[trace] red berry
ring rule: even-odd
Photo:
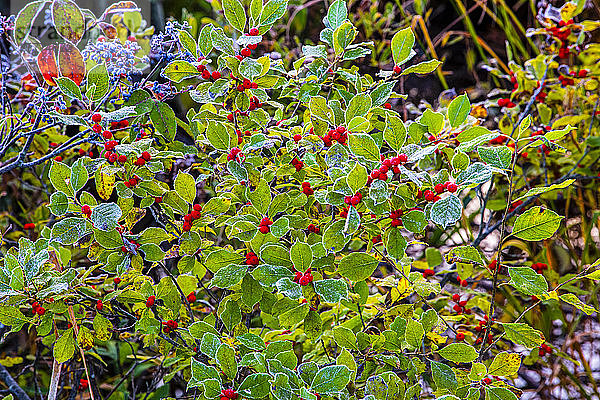
[[[191,292],[187,297],[188,302],[190,303],[194,303],[196,301],[196,297],[194,292]]]
[[[394,73],[399,74],[401,73],[402,69],[400,66],[396,65],[395,67],[394,65],[393,71]]]
[[[465,334],[461,332],[458,332],[456,335],[456,340],[459,341],[463,341],[465,338]]]
[[[251,55],[251,50],[247,48],[245,48],[241,50],[240,53],[242,56],[247,57]]]
[[[212,78],[215,80],[219,79],[220,77],[221,79],[221,73],[218,71],[213,71],[212,74]]]
[[[58,156],[53,159],[58,162],[62,162],[63,160],[64,159],[60,156]]]
[[[97,310],[100,311],[103,309],[103,304],[102,300],[97,300],[96,307]]]
[[[101,126],[98,124],[94,124],[92,127],[93,132],[98,133],[100,133],[102,130],[102,126]]]
[[[23,228],[26,230],[33,230],[35,228],[35,224],[33,223],[28,223],[24,224]]]
[[[435,192],[439,194],[444,192],[445,188],[446,187],[442,184],[436,184],[434,188]]]
[[[35,311],[36,313],[41,316],[45,314],[46,311],[44,307],[40,306],[35,309]]]
[[[116,276],[113,280],[114,283],[118,285],[119,284],[121,283],[121,278],[117,277]]]
[[[458,187],[455,183],[448,183],[447,188],[448,192],[453,193],[455,193],[457,191]]]
[[[386,109],[391,109],[391,104],[388,102],[387,102],[382,106]]]
[[[149,152],[147,151],[143,151],[145,152],[142,152],[141,158],[145,160],[145,161],[149,161],[151,160],[151,156]]]
[[[458,302],[460,299],[460,295],[458,294],[453,294],[452,299],[453,301]]]
[[[112,134],[110,131],[106,130],[102,133],[103,138],[106,139],[111,139],[113,135]]]
[[[251,36],[255,36],[259,35],[259,29],[255,27],[256,28],[251,28],[249,31],[249,35]]]
[[[259,231],[264,234],[268,233],[270,230],[269,226],[263,225],[259,227]]]
[[[102,117],[101,115],[96,113],[92,115],[91,120],[95,123],[99,123],[101,121]]]
[[[297,134],[293,136],[293,140],[297,143],[298,142],[302,139],[302,136],[299,134]]]

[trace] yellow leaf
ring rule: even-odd
[[[442,336],[437,333],[433,332],[428,332],[426,335],[426,337],[432,341],[437,344],[441,344],[446,343],[447,339],[447,337]]]
[[[96,173],[95,179],[96,183],[96,187],[98,195],[104,200],[108,200],[113,192],[115,181],[115,174],[106,174],[102,172],[102,169],[99,169]]]
[[[391,295],[392,303],[399,301],[413,293],[413,289],[408,280],[402,277],[399,281],[397,286],[391,289]]]

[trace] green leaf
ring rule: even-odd
[[[464,343],[452,343],[437,351],[444,359],[457,363],[468,363],[474,361],[478,356],[476,349],[472,346],[468,344]]]
[[[524,240],[533,241],[538,241],[550,238],[558,229],[562,220],[564,217],[560,216],[553,211],[536,206],[537,207],[533,207],[517,217],[513,228],[512,235]]]
[[[394,151],[399,152],[402,147],[405,143],[407,135],[406,127],[400,117],[388,114],[386,117],[386,123],[383,135],[385,140]]]
[[[246,17],[245,10],[243,6],[239,0],[223,0],[222,5],[225,17],[234,28],[240,32],[244,33],[246,22]]]
[[[264,341],[259,336],[252,333],[248,333],[235,337],[239,342],[246,347],[252,350],[258,351],[262,351],[266,349]]]
[[[83,99],[80,88],[74,81],[67,77],[58,77],[54,78],[61,92],[71,99],[76,99],[81,100]]]
[[[179,171],[175,179],[174,184],[174,188],[177,193],[186,201],[191,204],[193,204],[196,197],[196,183],[192,175],[181,171]]]
[[[15,20],[13,35],[15,42],[19,47],[30,34],[35,20],[46,4],[46,1],[35,1],[27,4],[20,10]]]
[[[71,359],[75,352],[75,342],[73,328],[68,328],[58,339],[55,343],[53,349],[53,354],[54,358],[57,363],[63,363]]]
[[[345,121],[348,123],[357,116],[365,117],[371,109],[372,105],[372,100],[370,96],[366,94],[360,94],[353,97],[350,101],[347,109],[345,113]],[[351,138],[354,135],[350,135]]]
[[[506,170],[510,168],[513,154],[513,150],[511,148],[503,146],[496,146],[494,147],[478,147],[477,151],[482,161],[494,167]]]
[[[74,192],[72,187],[70,184],[71,175],[71,171],[69,167],[64,163],[53,160],[50,169],[49,174],[49,178],[52,185],[55,189],[61,191],[65,193],[69,196],[74,196]]]
[[[214,275],[209,286],[213,286],[221,288],[228,288],[240,282],[246,273],[247,269],[247,265],[242,265],[232,264],[218,270]]]
[[[268,374],[260,373],[254,373],[247,376],[244,380],[239,387],[237,391],[241,396],[250,399],[262,399],[269,395],[270,387],[270,382],[269,384],[270,377]]]
[[[225,151],[231,148],[234,140],[234,133],[232,129],[222,123],[215,121],[210,120],[207,127],[206,134],[207,138],[213,147],[216,149]]]
[[[437,60],[429,60],[416,64],[412,65],[406,68],[402,71],[400,75],[407,75],[411,73],[422,74],[427,74],[433,72],[443,63]]]
[[[290,329],[304,320],[308,313],[310,309],[310,307],[307,303],[303,303],[289,310],[284,312],[278,316],[279,323],[281,327],[285,328]]]
[[[421,347],[422,341],[425,333],[421,322],[415,320],[411,318],[407,322],[405,334],[405,339],[408,345],[412,346],[412,347],[417,349]]]
[[[353,118],[348,123],[347,129],[352,132],[367,132],[371,130],[371,125],[369,121],[365,118],[361,116],[356,116]]]
[[[110,231],[117,227],[118,221],[122,215],[122,210],[117,204],[113,203],[102,203],[97,206],[93,208],[90,218],[90,220],[95,228],[104,231]]]
[[[346,284],[344,281],[337,279],[325,279],[323,280],[319,280],[314,282],[315,292],[321,297],[322,301],[329,303],[338,303],[342,299],[348,299],[348,289]]]
[[[176,133],[176,119],[175,114],[171,107],[167,103],[161,102],[154,102],[151,109],[149,116],[156,129],[166,140],[170,142],[174,140]]]
[[[489,375],[496,376],[512,376],[516,375],[520,367],[521,361],[521,356],[516,353],[501,352],[496,355],[488,369]]]
[[[501,387],[485,386],[484,388],[485,390],[486,400],[517,400],[520,398],[517,395],[507,388]]]
[[[11,332],[16,332],[20,331],[25,324],[29,322],[29,318],[26,317],[19,309],[14,306],[0,306],[0,323],[11,327]]]
[[[333,37],[334,50],[336,55],[342,54],[347,47],[353,42],[357,34],[357,31],[353,24],[349,22],[344,22],[343,24],[334,30]]]
[[[247,188],[247,196],[253,205],[260,213],[264,215],[266,214],[271,203],[271,193],[270,188],[265,179],[261,179],[256,187],[254,191],[250,192]]]
[[[68,217],[58,222],[52,227],[51,236],[52,240],[55,240],[59,243],[65,245],[69,245],[74,243],[90,232],[86,220],[82,218],[72,217]]]
[[[440,362],[430,361],[431,373],[438,390],[443,389],[449,390],[454,392],[457,388],[458,384],[455,373],[450,367]]]
[[[367,170],[364,166],[359,163],[356,163],[353,169],[349,173],[346,180],[348,185],[353,193],[356,193],[366,185],[368,179],[368,175]]]
[[[83,36],[85,31],[85,23],[83,14],[77,5],[73,2],[69,0],[55,0],[52,4],[52,17],[56,31],[60,36],[75,45],[78,43]]]
[[[543,275],[539,274],[529,267],[509,267],[509,274],[511,278],[509,283],[522,293],[528,295],[534,295],[540,297],[548,291],[548,284]]]
[[[358,345],[357,344],[357,340],[356,336],[353,331],[345,327],[341,326],[336,326],[338,327],[333,328],[333,336],[336,343],[341,347],[359,351]]]
[[[212,25],[212,30],[210,34],[212,45],[216,49],[221,51],[231,56],[235,56],[235,52],[233,46],[233,40],[224,33],[222,28],[217,28]],[[205,56],[209,56],[206,53]]]
[[[69,199],[65,193],[60,191],[58,191],[51,194],[49,207],[51,212],[56,216],[60,216],[64,215],[67,211],[69,203]]]
[[[309,109],[311,113],[311,116],[315,117],[326,122],[333,123],[333,111],[327,104],[326,99],[320,96],[315,96],[310,98],[309,103]]]
[[[471,109],[471,105],[468,97],[466,93],[462,95],[457,97],[449,104],[447,112],[449,122],[452,127],[457,127],[466,121]]]
[[[186,79],[200,76],[201,74],[194,65],[187,61],[181,60],[176,60],[171,62],[161,71],[161,75],[171,81],[178,83]]]
[[[370,255],[365,253],[350,253],[341,259],[338,268],[338,273],[342,276],[354,282],[362,281],[371,276],[377,267],[379,262],[377,259]]]
[[[330,6],[327,13],[327,19],[330,28],[334,30],[338,28],[345,21],[347,17],[347,13],[346,2],[342,0],[335,0]]]
[[[282,266],[286,267],[290,267],[293,265],[290,258],[290,254],[289,250],[282,246],[274,244],[270,244],[263,247],[260,252],[260,257],[265,263],[269,264]]]
[[[221,369],[230,379],[234,379],[237,373],[237,364],[235,356],[235,350],[228,345],[222,344],[218,349],[216,355],[216,359]]]
[[[454,225],[462,216],[462,203],[458,197],[453,195],[450,195],[435,202],[431,208],[430,215],[430,220],[444,228]]]
[[[366,134],[351,134],[348,139],[350,150],[355,156],[360,157],[366,160],[376,162],[380,162],[380,150],[375,141],[370,135]]]
[[[502,323],[506,334],[506,338],[517,344],[521,345],[529,349],[532,349],[538,347],[545,342],[545,338],[542,332],[533,328],[525,323]]]
[[[574,294],[570,293],[560,295],[560,299],[574,306],[588,315],[591,315],[598,312],[593,306],[587,304],[582,301]]]
[[[512,201],[515,202],[530,197],[540,195],[547,192],[568,187],[575,182],[575,179],[568,179],[561,183],[555,184],[549,186],[541,187],[536,187],[529,190],[523,195]]]
[[[313,258],[312,249],[308,244],[298,241],[291,246],[290,251],[291,262],[296,269],[297,270],[302,272],[307,270],[310,266]]]
[[[239,71],[242,76],[251,80],[252,81],[257,77],[261,75],[263,67],[260,63],[255,60],[251,58],[244,58],[241,62],[239,66]]]
[[[480,184],[486,182],[492,178],[493,174],[490,168],[486,165],[480,162],[475,162],[467,167],[466,170],[460,172],[456,180],[456,184],[461,185],[475,185]]]
[[[334,394],[343,390],[350,381],[351,373],[347,366],[339,365],[335,365],[333,366],[327,366],[319,370],[315,376],[311,384],[311,389],[320,394]]]
[[[198,59],[198,51],[196,41],[188,31],[181,29],[178,35],[179,41],[184,49],[188,51],[193,57],[194,59]]]
[[[265,27],[269,27],[276,21],[281,18],[286,13],[288,1],[286,0],[269,0],[264,6],[260,18],[261,33],[267,30]]]
[[[391,43],[391,47],[394,64],[399,66],[405,63],[410,57],[415,40],[415,37],[411,29],[412,28],[406,28],[397,32],[392,38]]]

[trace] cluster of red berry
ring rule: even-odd
[[[246,258],[245,262],[247,265],[251,265],[255,266],[259,264],[259,259],[257,255],[253,252],[251,251],[247,253],[245,257]]]
[[[327,134],[320,138],[326,147],[330,147],[333,143],[334,140],[343,145],[347,143],[348,135],[352,133],[346,130],[346,127],[340,126],[329,130]]]
[[[270,232],[270,225],[274,224],[273,223],[268,217],[263,217],[260,223],[259,230],[259,231],[264,234]]]
[[[128,239],[129,243],[131,244],[137,249],[141,246],[139,243],[132,239]],[[126,246],[122,246],[121,249],[122,252],[124,253],[128,253],[129,251],[129,250]]]
[[[304,164],[303,162],[296,157],[295,156],[293,160],[292,158],[291,164],[295,167],[296,171],[299,171],[303,168]]]
[[[391,224],[392,227],[399,227],[403,225],[401,218],[404,212],[400,209],[397,210],[394,210],[390,212]]]
[[[302,135],[298,134],[296,134],[293,136],[293,140],[297,143],[302,139]]]
[[[465,287],[469,284],[468,283],[466,279],[464,280],[461,279],[460,276],[457,276],[457,282],[460,286]]]
[[[513,84],[513,88],[512,90],[513,92],[517,90],[518,88],[518,82],[514,72],[512,71],[509,72],[511,78],[510,79],[512,86]]]
[[[165,321],[162,322],[163,328],[163,332],[168,334],[169,333],[177,329],[178,328],[178,324],[177,321],[172,320],[168,320],[168,321],[165,322]]]
[[[295,276],[293,280],[295,282],[302,286],[306,286],[313,282],[313,277],[311,273],[311,269],[310,268],[305,272],[303,273],[299,271],[296,271]]]
[[[146,301],[146,307],[149,308],[153,307],[155,303],[156,297],[153,295],[152,295],[148,297]]]
[[[32,303],[31,308],[32,306],[32,311],[34,315],[36,314],[41,316],[45,314],[46,310],[45,309],[39,302],[36,301]]]
[[[236,161],[241,162],[243,155],[243,154],[239,148],[235,147],[231,149],[227,157],[227,161]]]
[[[232,389],[223,389],[221,392],[220,400],[236,399],[238,398],[238,394]]]
[[[308,182],[302,182],[302,190],[304,194],[308,196],[314,194],[314,190],[311,187],[310,183]]]
[[[141,180],[137,175],[135,175],[127,181],[124,182],[124,185],[129,188],[135,187]]]
[[[486,324],[489,318],[488,319],[487,315],[483,317],[485,318],[484,319],[479,321],[477,327],[476,325],[475,329],[477,332],[481,332]]]
[[[312,223],[308,225],[307,229],[309,232],[316,233],[316,234],[320,233],[320,228]]]
[[[151,156],[149,152],[147,151],[143,151],[141,155],[134,163],[134,165],[138,166],[142,166],[146,164],[145,163],[151,160]]]
[[[196,302],[197,298],[196,297],[195,292],[191,292],[187,297],[187,301],[191,304]]]
[[[547,354],[551,354],[553,353],[553,349],[548,345],[545,343],[539,347],[538,354],[541,357],[545,356]]]
[[[422,274],[423,278],[427,278],[435,275],[435,271],[433,269],[429,268],[427,269],[425,269]]]
[[[183,231],[190,231],[192,227],[194,221],[200,218],[201,218],[201,214],[202,206],[199,204],[194,204],[191,212],[185,215],[183,219],[184,221],[182,228]]]
[[[416,198],[417,197],[418,199],[423,198],[429,202],[435,202],[441,199],[440,195],[436,195],[434,191],[428,189],[424,191],[418,190]]]
[[[376,235],[378,236],[374,236],[371,240],[373,244],[377,244],[381,242],[382,242],[382,238],[381,235]]]
[[[237,91],[242,92],[243,92],[248,89],[257,89],[258,87],[257,83],[253,82],[246,78],[245,77],[239,85],[237,85]]]
[[[242,131],[238,129],[236,130],[236,134],[238,138],[238,144],[241,144],[243,141],[243,137],[246,136],[251,136],[251,132],[248,130],[247,130],[242,133]]]
[[[561,46],[559,49],[559,58],[568,58],[570,51],[568,45],[566,41],[571,34],[571,30],[568,26],[573,24],[575,22],[571,19],[566,22],[561,20],[557,25],[546,29],[550,34],[561,41]]]
[[[104,306],[102,300],[100,299],[98,299],[96,303],[96,306],[95,306],[98,311],[102,311]]]
[[[347,205],[352,206],[357,206],[362,200],[362,194],[359,192],[352,196],[345,196],[344,201]]]
[[[491,139],[489,143],[492,144],[497,144],[501,145],[507,141],[508,139],[509,138],[503,135],[500,135],[495,138]]]
[[[504,107],[513,108],[517,105],[508,98],[500,98],[498,101],[498,106],[500,107]]]
[[[522,200],[518,200],[518,201],[511,203],[510,207],[509,208],[509,212],[513,212],[515,209],[523,204],[523,202]]]
[[[544,103],[546,98],[548,95],[548,93],[543,90],[545,88],[546,84],[546,82],[545,82],[542,84],[538,81],[536,85],[536,89],[540,88],[540,84],[542,87],[542,89],[539,94],[536,95],[536,101],[541,102],[539,103]]]
[[[456,303],[453,307],[453,309],[457,314],[461,314],[463,313],[468,315],[472,313],[472,310],[466,308],[467,300],[461,300],[459,294],[455,293],[454,295],[453,293],[452,300]]]
[[[86,379],[80,379],[78,389],[79,391],[86,390],[89,386],[89,381]]]
[[[548,265],[544,263],[535,263],[530,267],[536,272],[539,274],[543,274],[543,271],[548,269]]]
[[[211,73],[206,67],[205,65],[201,64],[196,67],[198,72],[200,72],[203,79],[207,80],[212,78],[214,80],[221,78],[221,74],[220,72],[215,70]],[[198,57],[198,62],[202,61],[205,57]]]
[[[488,269],[493,272],[498,268],[498,266],[497,259],[496,261],[495,259],[491,261],[489,265],[488,263]]]
[[[111,124],[111,129],[114,130],[118,130],[127,128],[129,125],[129,121],[127,120],[123,120],[119,121],[112,121]]]
[[[369,185],[373,180],[377,179],[386,181],[388,177],[387,173],[391,168],[395,174],[400,172],[398,165],[403,164],[408,161],[408,156],[405,154],[401,154],[391,158],[386,158],[382,154],[381,159],[381,163],[379,168],[373,170],[370,175],[367,184]]]

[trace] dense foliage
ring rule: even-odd
[[[501,85],[480,101],[445,91],[435,104],[409,104],[400,88],[407,77],[444,80],[440,61],[423,53],[411,26],[387,34],[390,63],[376,73],[365,73],[360,61],[377,57],[378,42],[356,40],[362,37],[344,0],[336,0],[327,8],[318,40],[300,45],[294,60],[271,51],[264,39],[286,13],[288,0],[222,0],[222,17],[204,25],[168,21],[163,32],[154,33],[132,1],[117,2],[98,17],[69,0],[31,1],[16,17],[2,18],[3,38],[17,56],[17,69],[3,69],[0,168],[7,190],[32,192],[23,203],[3,196],[0,321],[10,337],[30,338],[1,362],[0,378],[15,398],[89,398],[300,399],[517,399],[533,388],[527,377],[544,365],[586,365],[587,377],[572,379],[582,395],[596,385],[584,351],[570,355],[564,334],[597,317],[600,274],[597,201],[600,149],[598,44],[590,39],[599,22],[580,19],[584,1],[540,10],[540,26],[527,31],[527,38],[539,44],[539,54],[521,63],[508,47],[508,64],[491,63],[484,68]],[[34,21],[46,12],[61,41],[46,45],[31,33]]]

